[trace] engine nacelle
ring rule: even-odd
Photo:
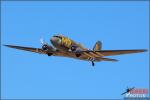
[[[81,55],[81,51],[80,53],[81,49],[81,48],[77,46],[72,46],[71,49],[72,52],[75,52],[76,56],[76,57],[80,57]]]
[[[76,51],[77,47],[78,46],[71,46],[71,51]]]
[[[44,44],[42,47],[43,50],[48,52],[52,52],[56,50],[51,46],[47,44]]]
[[[77,46],[76,46],[71,46],[71,51],[76,52],[83,50],[79,47]]]
[[[48,50],[48,45],[46,44],[45,43],[42,47],[43,50]]]

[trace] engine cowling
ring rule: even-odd
[[[48,50],[49,48],[50,47],[46,44],[45,43],[42,47],[43,50]]]
[[[76,46],[72,46],[71,49],[72,52],[75,52],[76,56],[76,57],[80,57],[81,55],[80,51],[81,51],[80,47]]]
[[[51,56],[55,50],[53,47],[46,44],[45,43],[42,47],[42,50],[46,51],[48,56]]]
[[[76,51],[77,47],[78,46],[71,46],[71,51]]]

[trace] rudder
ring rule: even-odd
[[[97,41],[93,48],[93,51],[100,51],[102,49],[102,45],[101,41]]]

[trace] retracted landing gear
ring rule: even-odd
[[[50,56],[54,53],[49,53],[46,55]]]
[[[77,52],[76,57],[80,57],[82,55],[78,53]]]
[[[95,66],[95,64],[93,60],[92,62],[92,66]]]

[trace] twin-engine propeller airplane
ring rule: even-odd
[[[93,50],[90,50],[86,48],[72,40],[67,37],[66,37],[62,35],[54,35],[50,40],[53,46],[51,46],[46,43],[42,40],[41,39],[42,47],[43,48],[38,48],[26,47],[10,45],[3,45],[12,48],[33,52],[43,54],[45,54],[49,56],[57,56],[68,57],[77,59],[84,60],[92,62],[92,66],[96,65],[94,63],[94,62],[105,61],[119,61],[115,59],[105,58],[103,57],[106,56],[110,56],[123,54],[136,53],[147,51],[145,49],[129,50],[102,50],[102,43],[99,41],[97,41],[93,48]]]

